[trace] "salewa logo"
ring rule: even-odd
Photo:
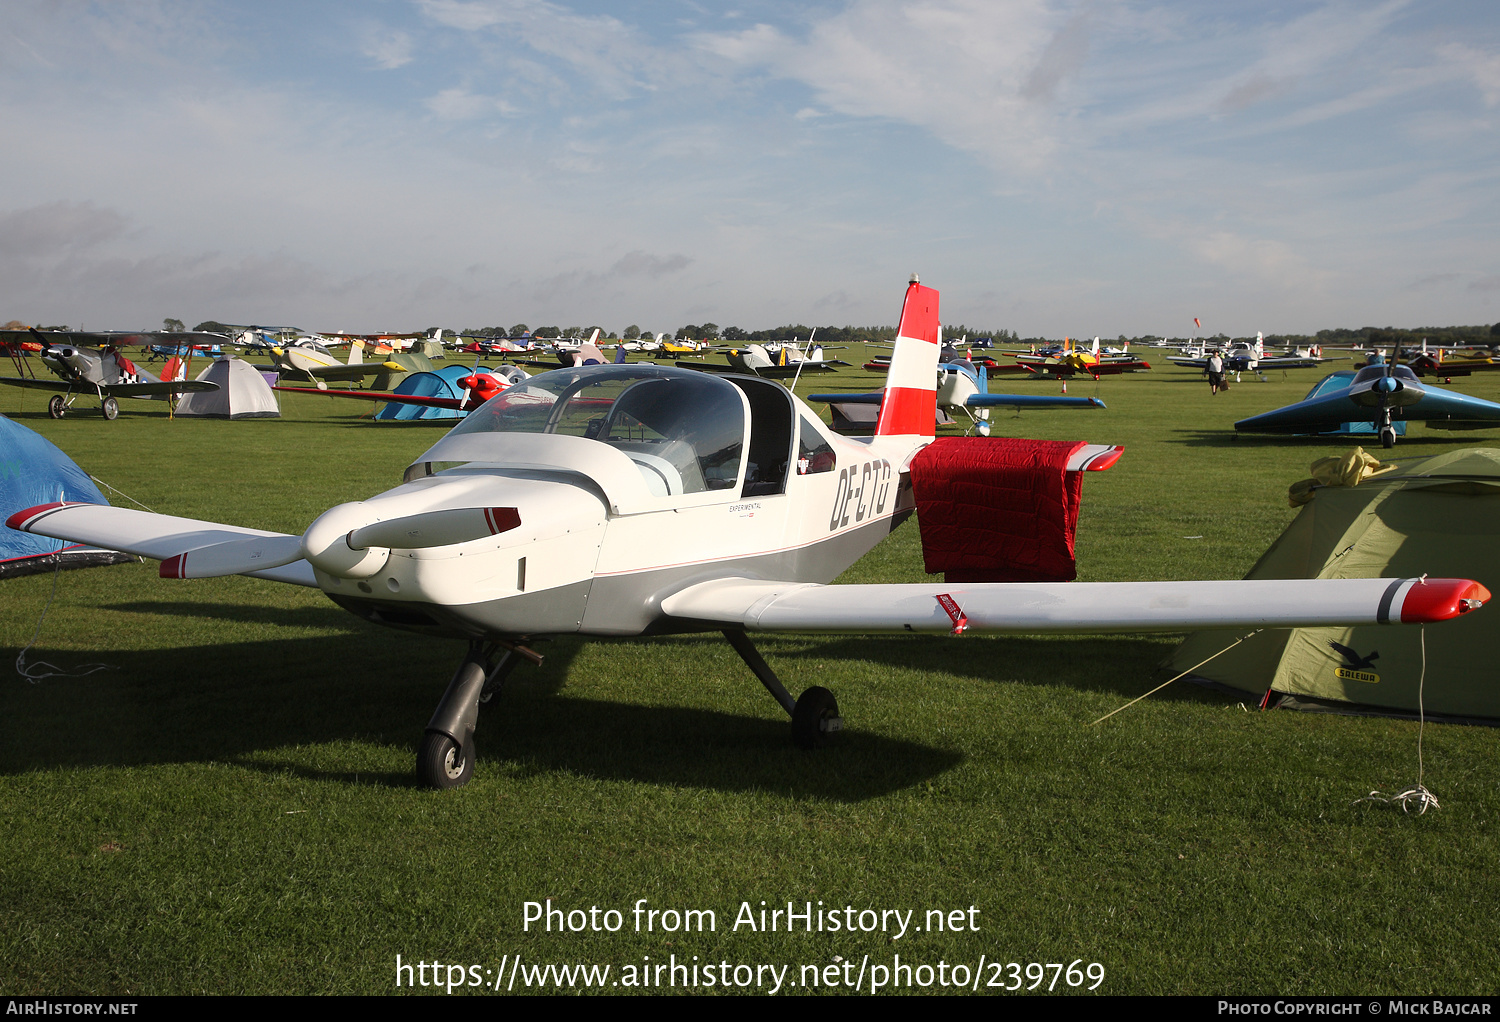
[[[1334,641],[1329,641],[1327,645],[1343,658],[1344,664],[1335,669],[1335,676],[1343,680],[1367,683],[1378,683],[1380,679],[1378,674],[1372,671],[1373,663],[1380,656],[1377,650],[1366,656],[1360,656],[1355,650]]]

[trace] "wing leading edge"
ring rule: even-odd
[[[90,544],[165,562],[191,550],[251,538],[295,538],[284,534],[164,515],[107,505],[52,503],[19,511],[9,517],[5,525],[19,531]],[[312,569],[305,559],[284,566],[244,573],[256,577],[311,587],[317,586]]]
[[[760,631],[817,632],[945,632],[954,630],[958,619],[942,601],[956,605],[970,630],[1019,633],[1180,631],[1208,627],[1298,627],[1408,623],[1445,620],[1478,608],[1491,597],[1487,589],[1469,579],[1352,579],[1165,582],[854,585],[791,584],[743,579],[714,580],[691,586],[660,602],[667,615]]]

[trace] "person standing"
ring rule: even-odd
[[[1206,365],[1206,369],[1210,384],[1211,394],[1216,395],[1221,389],[1225,389],[1224,363],[1220,353],[1216,350],[1209,358]]]

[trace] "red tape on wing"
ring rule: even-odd
[[[951,634],[960,636],[968,626],[968,618],[953,598],[947,594],[941,594],[936,596],[938,602],[949,616],[953,623]]]

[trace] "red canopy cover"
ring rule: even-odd
[[[1074,545],[1083,473],[1065,470],[1070,458],[1084,443],[1001,438],[942,437],[919,452],[910,465],[927,573],[943,573],[949,582],[1070,581],[1076,578]]]

